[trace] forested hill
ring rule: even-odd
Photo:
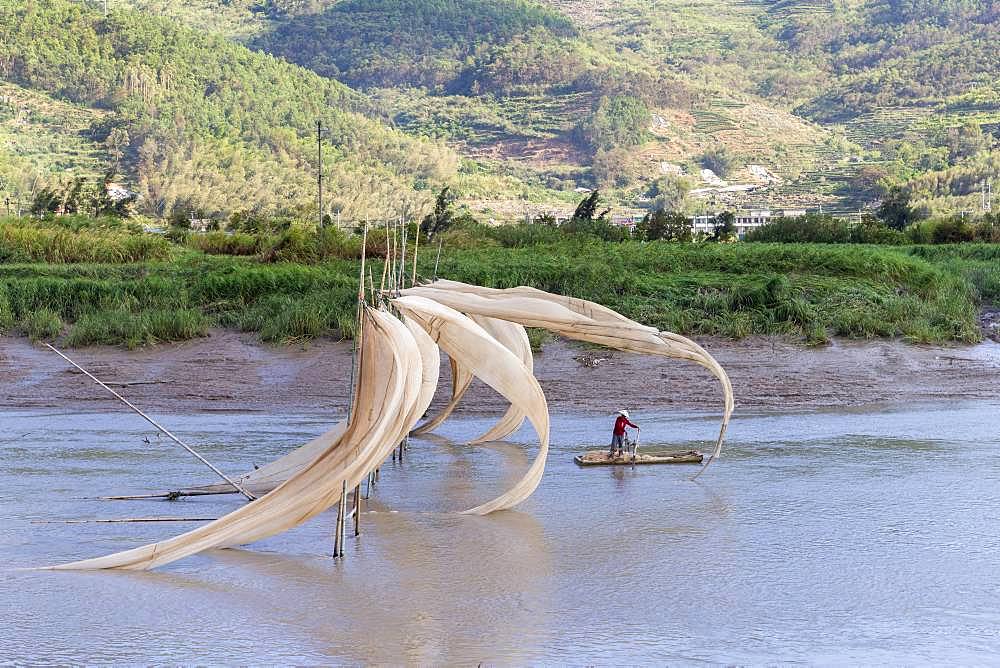
[[[308,67],[321,74],[339,79],[353,86],[420,86],[435,90],[468,90],[480,70],[486,69],[499,58],[498,49],[505,48],[513,41],[545,45],[552,52],[571,51],[573,46],[566,38],[576,37],[576,30],[571,21],[550,9],[524,0],[344,0],[319,13],[293,17],[279,24],[275,30],[256,39],[251,45]],[[575,75],[565,67],[558,72],[566,84]],[[532,77],[530,72],[509,71],[515,77]]]
[[[895,186],[904,186],[921,207],[947,213],[976,207],[983,180],[996,175],[1000,137],[1000,5],[994,0],[320,0],[112,0],[107,20],[97,6],[59,0],[0,0],[0,115],[0,180],[25,173],[25,155],[42,156],[45,146],[57,146],[62,156],[38,167],[49,181],[76,169],[118,168],[143,196],[143,210],[161,216],[176,210],[287,212],[315,207],[314,132],[317,118],[327,127],[330,208],[360,215],[414,209],[446,183],[469,205],[491,217],[519,218],[529,211],[572,208],[576,188],[600,188],[611,203],[640,210],[654,204],[687,210],[818,207],[852,211],[876,205]]]
[[[134,11],[112,11],[108,17],[84,5],[63,0],[0,1],[0,78],[83,106],[112,111],[81,132],[108,149],[108,160],[138,186],[146,211],[162,216],[179,207],[208,213],[247,210],[263,213],[287,212],[315,201],[315,136],[317,119],[323,120],[329,145],[327,170],[331,190],[341,196],[340,206],[355,214],[405,204],[399,199],[414,196],[413,185],[444,183],[454,175],[458,157],[444,147],[408,136],[363,115],[370,108],[364,98],[340,83],[214,35]]]
[[[816,61],[818,67],[832,78],[834,85],[819,91],[800,111],[825,121],[848,118],[886,106],[949,104],[953,105],[998,104],[1000,100],[1000,3],[978,0],[875,0],[866,2],[838,3],[836,10],[825,12],[804,11],[808,3],[801,3],[798,12],[787,2],[776,3],[771,12],[775,33],[793,54]]]

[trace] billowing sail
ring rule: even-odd
[[[529,371],[533,371],[533,357],[529,340],[524,327],[513,322],[477,315],[469,316],[495,339],[510,350],[519,358]],[[452,379],[452,393],[449,402],[436,414],[414,430],[415,435],[427,433],[434,430],[450,417],[469,388],[474,375],[464,366],[451,357]],[[481,435],[470,440],[471,445],[505,438],[519,429],[526,416],[512,403],[507,411],[494,426]]]
[[[310,463],[268,494],[221,518],[194,530],[160,542],[106,556],[53,567],[57,569],[96,569],[115,568],[136,570],[153,568],[208,549],[250,543],[285,531],[304,522],[339,502],[344,481],[350,487],[355,486],[386,458],[413,426],[413,414],[420,400],[422,387],[422,361],[416,340],[407,327],[387,312],[367,308],[363,311],[357,385],[351,418],[340,438],[334,441]]]
[[[620,350],[687,360],[698,364],[709,370],[719,381],[723,391],[724,405],[722,422],[714,451],[706,466],[720,454],[723,440],[734,406],[732,387],[727,374],[714,358],[694,342],[684,337],[639,324],[601,305],[581,299],[556,295],[532,288],[524,287],[505,289],[486,288],[453,281],[437,281],[402,291],[403,295],[423,296],[465,313],[512,321],[528,327],[544,328],[565,337],[595,343]]]
[[[433,431],[447,420],[464,396],[471,384],[474,376],[468,369],[461,366],[453,357],[450,361],[451,375],[451,396],[447,404],[434,415],[414,429],[413,435],[419,435]]]
[[[511,490],[493,500],[464,512],[470,514],[484,514],[512,507],[527,498],[537,487],[543,473],[549,445],[549,418],[546,400],[540,386],[531,372],[518,357],[470,318],[437,302],[417,296],[406,296],[393,300],[393,304],[403,315],[405,319],[416,321],[447,354],[507,399],[531,422],[539,437],[540,447],[538,455],[526,474]]]
[[[277,460],[245,474],[239,480],[241,485],[256,496],[268,493],[314,460],[323,452],[336,445],[344,435],[348,423],[345,419],[320,436],[288,453]],[[412,420],[418,420],[428,408],[432,400],[439,380],[440,364],[440,350],[421,327],[406,323],[415,340],[420,353],[422,372],[422,385],[419,398],[413,409]],[[224,493],[232,491],[231,487],[225,484],[212,484],[184,490],[188,492],[215,492]]]
[[[494,338],[517,356],[529,372],[533,374],[533,356],[529,339],[526,330],[522,325],[508,321],[477,315],[469,316]],[[503,439],[517,431],[521,427],[526,415],[515,403],[511,403],[507,411],[494,426],[483,434],[471,440],[469,444],[474,444]]]

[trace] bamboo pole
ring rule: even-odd
[[[402,239],[401,250],[400,271],[399,282],[397,289],[397,295],[399,290],[405,288],[406,266],[407,242],[408,232],[405,220],[405,217],[400,217],[402,229],[401,235]]]
[[[229,484],[251,501],[255,500],[254,496],[186,444],[164,427],[147,415],[126,399],[90,373],[63,353],[46,342],[46,346],[114,396],[155,427],[198,459]]]
[[[359,482],[354,491],[354,508],[353,512],[354,522],[354,536],[360,536],[360,528],[361,486]]]
[[[418,223],[416,232],[415,249],[414,247],[413,262],[411,283],[411,287],[415,286],[416,276],[417,278],[417,262],[419,245],[420,235],[419,223]]]
[[[364,273],[366,258],[366,249],[368,229],[368,225],[366,221],[363,233],[362,251],[360,275],[359,286],[359,291],[358,295],[359,299],[359,303],[363,303],[365,300]]]
[[[436,256],[433,275],[433,280],[437,281],[438,274],[438,270],[442,247],[443,243],[443,239],[439,239],[439,243]]]
[[[193,490],[189,491],[176,491],[161,493],[134,495],[107,496],[97,497],[97,500],[134,500],[161,499],[174,500],[181,497],[208,496],[213,495],[228,495],[238,493],[236,490],[216,491],[204,491]]]
[[[337,522],[334,546],[334,557],[344,557],[344,537],[346,521],[347,487],[347,483],[344,479],[340,502],[338,506]]]
[[[80,520],[34,520],[29,523],[34,524],[72,524],[95,523],[140,523],[163,522],[201,522],[214,521],[219,518],[206,518],[194,517],[190,518],[182,517],[151,517],[147,518],[128,518],[106,519]]]
[[[393,239],[392,248],[392,264],[390,270],[390,276],[391,284],[390,288],[395,296],[395,289],[397,273],[396,259],[397,247],[397,239],[398,225],[393,222],[392,229],[392,235]]]
[[[385,221],[386,243],[386,251],[380,287],[380,294],[383,293],[386,287],[386,283],[390,262],[390,238],[388,221]]]
[[[350,381],[350,396],[348,410],[348,422],[351,418],[353,413],[353,406],[355,397],[356,373],[357,360],[359,345],[362,334],[362,309],[365,304],[365,296],[364,277],[367,234],[368,230],[366,221],[363,234],[363,238],[361,264],[359,278],[358,299],[356,309],[356,315],[355,324],[356,328],[353,339],[352,361]]]

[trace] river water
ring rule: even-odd
[[[537,494],[516,510],[481,518],[454,514],[496,494],[525,470],[534,452],[530,428],[506,443],[471,448],[460,443],[489,426],[486,418],[458,418],[445,425],[439,437],[413,440],[403,464],[388,463],[362,517],[362,537],[349,537],[344,561],[330,559],[333,513],[245,549],[214,551],[147,573],[10,571],[95,556],[179,533],[192,524],[86,524],[32,523],[56,520],[157,516],[216,517],[242,504],[239,497],[205,497],[176,501],[99,502],[91,497],[166,489],[213,480],[201,465],[130,414],[0,411],[0,661],[43,663],[576,663],[892,663],[994,662],[1000,651],[1000,405],[947,403],[851,411],[737,415],[724,456],[697,483],[690,480],[697,467],[577,468],[572,455],[605,441],[611,416],[554,415],[550,463]],[[325,429],[332,421],[321,415],[213,414],[157,416],[232,475],[272,459]],[[703,446],[715,428],[715,416],[675,413],[632,415],[643,426],[642,445]]]

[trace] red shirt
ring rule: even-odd
[[[625,433],[626,426],[638,429],[638,426],[630,422],[626,417],[619,415],[616,420],[613,433],[615,435],[624,435]]]

